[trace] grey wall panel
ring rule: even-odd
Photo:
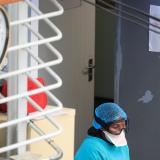
[[[130,120],[130,131],[128,135],[127,135],[129,143],[131,154],[131,158],[134,160],[143,160],[160,159],[159,147],[160,141],[160,130],[159,126],[160,108],[160,60],[160,53],[155,53],[149,52],[149,32],[142,28],[134,24],[121,20],[118,27],[118,30],[120,34],[119,38],[117,40],[117,44],[119,44],[119,47],[117,47],[116,60],[116,64],[118,64],[116,70],[116,100],[119,104],[125,108],[129,116]],[[160,5],[160,0],[147,0],[143,1],[127,0],[122,1],[126,3],[143,10],[149,13],[150,4]]]
[[[69,9],[77,7],[81,5],[81,0],[57,0],[63,5],[64,9]]]

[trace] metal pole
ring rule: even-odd
[[[18,50],[20,51],[13,51],[17,53],[9,53],[8,58],[8,66],[9,72],[14,71],[12,70],[17,70],[25,68],[28,66],[28,59],[26,51],[22,50]],[[21,98],[21,99],[16,100],[8,103],[8,120],[11,120],[21,118],[26,116],[27,114],[27,102],[26,100]],[[27,124],[25,121],[23,124],[19,124],[16,126],[8,127],[7,136],[7,145],[14,144],[12,143],[25,141],[27,137]],[[8,96],[16,94],[20,94],[27,91],[27,77],[24,75],[20,75],[12,77],[8,81]],[[20,25],[16,27],[14,27],[10,30],[12,30],[11,37],[12,35],[11,45],[15,45],[20,44],[27,43],[28,39],[28,33],[26,27]],[[9,6],[8,10],[11,16],[10,18],[13,20],[18,19],[23,19],[28,17],[28,8],[26,4],[24,3],[19,3]],[[26,150],[26,145],[22,147],[18,148],[17,153],[18,151],[18,154],[24,153]],[[13,153],[8,153],[8,157],[11,154]]]

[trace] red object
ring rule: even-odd
[[[14,3],[22,0],[0,0],[0,4],[3,5]]]
[[[40,106],[41,106],[42,109],[45,109],[48,101],[47,96],[43,91],[42,93],[40,93],[30,96],[30,98],[31,98]],[[39,87],[30,79],[28,79],[28,91],[35,90],[33,89],[38,89]],[[7,94],[7,82],[4,82],[2,86],[2,93],[6,98]],[[31,113],[37,111],[28,101],[27,105],[28,109],[28,113]],[[7,112],[7,105],[5,102],[4,104],[0,104],[0,110],[3,112]],[[37,79],[40,83],[44,85],[45,83],[44,84],[44,79],[42,78],[37,78]]]

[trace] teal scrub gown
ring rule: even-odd
[[[129,150],[128,145],[121,147],[117,147],[113,145],[108,142],[105,141],[100,138],[92,136],[87,136],[86,138],[81,145],[75,156],[74,160],[130,160],[129,155]]]

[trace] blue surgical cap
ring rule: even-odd
[[[118,105],[114,103],[106,103],[99,105],[95,110],[95,116],[101,120],[105,123],[108,124],[118,120],[124,119],[122,120],[127,120],[127,115],[122,108]],[[101,129],[103,128],[101,124],[99,123],[94,119],[92,123],[93,127],[97,129]]]

